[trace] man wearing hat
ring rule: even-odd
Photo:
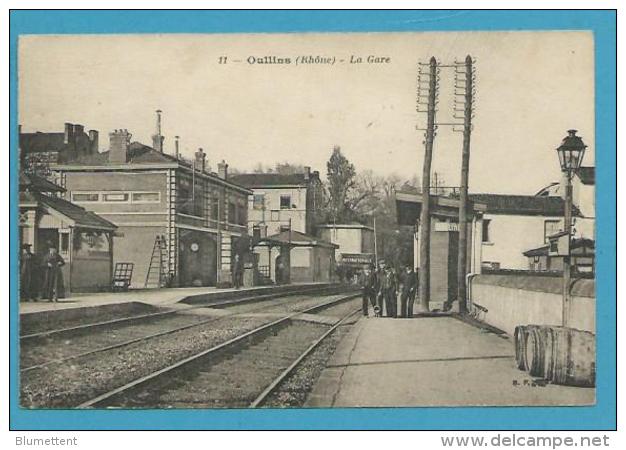
[[[400,317],[412,317],[413,313],[413,305],[411,300],[415,298],[414,296],[416,285],[416,280],[415,273],[411,267],[412,266],[407,265],[402,275],[401,302]]]
[[[396,307],[397,299],[396,295],[397,289],[397,283],[395,273],[390,265],[385,265],[384,271],[382,275],[381,284],[381,289],[385,305],[386,315],[388,317],[396,317]]]
[[[362,299],[362,314],[367,317],[369,314],[369,304],[371,304],[376,314],[376,295],[378,291],[378,279],[373,264],[365,266],[361,275]]]
[[[35,300],[36,296],[36,289],[34,284],[35,280],[35,276],[34,272],[35,268],[35,256],[31,251],[31,244],[26,243],[22,245],[22,251],[20,257],[20,287],[21,299],[25,301]]]
[[[44,257],[42,263],[45,273],[43,290],[44,288],[44,296],[51,302],[55,302],[58,300],[59,280],[61,276],[61,268],[65,263],[64,259],[58,254],[56,246],[49,242],[49,248],[48,253]]]

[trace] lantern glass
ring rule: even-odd
[[[576,130],[569,130],[568,135],[563,141],[562,145],[557,149],[561,170],[571,176],[577,172],[581,166],[586,146],[580,137],[576,136]]]

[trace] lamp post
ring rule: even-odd
[[[562,316],[562,325],[567,328],[569,320],[569,314],[571,303],[570,287],[571,281],[571,266],[570,251],[572,236],[572,178],[580,169],[586,147],[580,137],[576,135],[577,130],[568,130],[568,134],[557,149],[561,170],[565,178],[564,238],[568,240],[565,253],[563,256],[563,293]]]

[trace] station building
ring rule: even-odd
[[[431,195],[430,200],[431,213],[430,236],[430,302],[446,302],[455,300],[457,293],[457,266],[459,246],[459,199]],[[468,207],[467,218],[467,273],[480,273],[482,265],[482,235],[483,227],[482,222],[486,206],[475,201],[471,201]],[[395,193],[398,224],[414,227],[414,265],[418,269],[420,264],[419,258],[420,238],[419,222],[422,205],[422,196],[414,190],[400,190]]]
[[[94,213],[87,210],[60,197],[64,193],[64,189],[35,174],[28,174],[22,171],[19,177],[19,245],[30,244],[31,250],[35,255],[35,266],[31,289],[41,294],[43,269],[40,264],[50,247],[54,247],[65,261],[65,265],[61,267],[60,296],[68,296],[75,292],[86,292],[105,291],[110,288],[113,267],[114,237],[117,228],[115,224]]]
[[[115,130],[109,134],[110,143],[107,151],[100,152],[93,145],[75,152],[65,145],[60,148],[50,148],[58,154],[49,158],[52,179],[65,190],[63,195],[66,200],[95,213],[117,226],[116,250],[113,262],[130,262],[135,264],[131,287],[151,287],[162,286],[212,286],[232,283],[231,262],[235,254],[247,251],[247,205],[251,191],[228,180],[228,165],[224,161],[218,165],[218,173],[209,172],[206,163],[206,155],[200,148],[195,154],[195,159],[191,161],[163,152],[163,137],[159,132],[153,137],[153,147],[131,141],[131,134],[126,130]],[[45,153],[45,146],[31,147],[25,138],[23,150],[27,153]],[[58,140],[57,133],[34,133],[41,140]],[[154,271],[166,276],[153,278]]]

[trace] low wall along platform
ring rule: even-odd
[[[471,277],[468,294],[480,320],[500,329],[513,337],[516,326],[529,324],[561,326],[562,322],[562,278],[528,274],[520,275],[516,274],[508,275],[484,274]],[[573,279],[570,327],[595,333],[595,279]]]

